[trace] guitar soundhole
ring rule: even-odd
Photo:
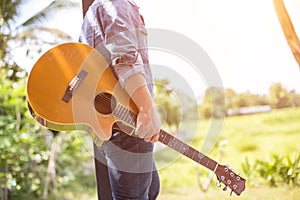
[[[111,114],[115,108],[117,103],[115,98],[112,94],[105,92],[104,92],[97,95],[94,100],[95,109],[101,114],[106,115]]]

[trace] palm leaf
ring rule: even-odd
[[[12,39],[22,40],[25,38],[29,38],[32,40],[37,40],[41,39],[41,33],[48,33],[52,35],[54,37],[58,38],[62,40],[70,40],[72,39],[70,35],[58,29],[49,28],[43,27],[40,27],[36,28],[31,28],[26,30],[19,33],[13,38]]]
[[[28,19],[24,22],[18,26],[18,28],[22,27],[23,28],[28,27],[32,28],[41,26],[41,25],[51,17],[58,11],[74,7],[78,5],[78,3],[75,3],[69,0],[54,0],[56,1],[52,1],[49,5],[39,12]]]
[[[15,17],[18,16],[19,16],[20,12],[19,8],[22,3],[22,0],[8,1],[10,0],[0,0],[0,28],[3,26],[8,26],[10,22],[13,22]]]

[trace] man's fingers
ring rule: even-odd
[[[157,142],[159,137],[159,134],[155,134],[157,135],[154,135],[150,141],[151,142]]]
[[[151,137],[147,138],[144,138],[145,143],[146,142],[150,142],[151,141]]]
[[[145,143],[146,142],[150,142],[154,143],[158,141],[159,135],[160,134],[156,134],[153,136],[148,138],[144,138]]]
[[[141,108],[139,114],[138,113],[137,124],[135,134],[136,135],[141,138],[145,138],[143,139],[147,142],[154,142],[158,141],[159,133],[161,125],[160,122],[159,118],[156,112],[155,107],[153,107],[149,109],[151,110],[147,110],[147,112]]]

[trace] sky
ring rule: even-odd
[[[275,11],[272,0],[253,0],[249,1],[233,0],[222,1],[218,0],[136,0],[148,28],[155,28],[171,30],[184,35],[192,40],[204,49],[215,65],[225,88],[231,88],[238,92],[268,93],[270,85],[276,82],[280,82],[286,89],[290,90],[294,89],[300,92],[300,69],[292,54],[283,34],[278,20]],[[81,26],[82,18],[82,12],[81,7],[59,12],[48,22],[44,25],[51,27],[60,29],[71,35],[75,42],[77,41]],[[294,24],[296,30],[300,36],[300,0],[284,0],[285,4]],[[43,1],[31,0],[23,8],[24,15],[29,15],[47,4],[48,0]],[[196,86],[197,82],[201,85],[205,85],[205,81],[195,78],[190,83]],[[168,63],[168,60],[162,61],[155,60],[155,55],[153,62],[157,62]],[[200,89],[196,87],[196,90],[204,92],[203,86]],[[166,60],[171,57],[165,56]],[[185,76],[190,77],[192,74]]]

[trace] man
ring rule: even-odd
[[[146,38],[147,34],[142,16],[139,13],[139,8],[133,0],[95,0],[87,12],[84,19],[82,27],[81,42],[85,43],[97,49],[111,64],[111,68],[121,85],[130,96],[139,109],[136,126],[135,136],[130,136],[119,131],[113,131],[111,139],[103,144],[99,149],[104,155],[107,161],[109,172],[109,177],[112,190],[113,199],[134,199],[139,200],[148,199],[153,200],[158,196],[159,190],[159,179],[154,162],[153,155],[153,143],[158,140],[160,127],[160,122],[154,107],[152,77],[149,64]]]

